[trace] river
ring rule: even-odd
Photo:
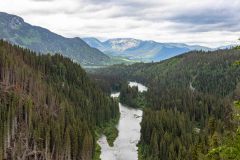
[[[142,119],[142,110],[138,109],[131,108],[123,105],[119,102],[120,115],[119,124],[118,122],[117,128],[119,132],[118,136],[114,143],[114,147],[110,147],[107,142],[106,138],[103,134],[101,137],[98,141],[99,146],[100,144],[101,150],[101,157],[100,155],[101,160],[137,160],[138,156],[137,145],[140,139],[140,130],[141,128],[140,123]],[[147,91],[147,87],[139,83],[135,82],[129,82],[129,86],[138,86],[139,92]],[[112,92],[111,97],[118,97],[120,93],[113,93]]]

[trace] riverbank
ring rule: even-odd
[[[121,85],[120,96],[120,98],[119,99],[122,104],[135,108],[139,108],[143,109],[147,104],[146,98],[146,94],[147,88],[144,86],[138,83],[134,82],[126,82]]]
[[[118,131],[116,127],[117,123],[118,125],[119,117],[117,118],[112,120],[106,124],[101,128],[97,128],[96,131],[97,136],[99,139],[101,135],[104,134],[106,136],[108,144],[112,147],[115,140],[118,136]]]
[[[97,139],[100,139],[104,134],[104,138],[105,136],[107,142],[110,147],[113,147],[114,143],[114,142],[118,136],[118,129],[116,127],[119,121],[120,115],[117,118],[112,120],[104,125],[104,126],[96,128],[95,131],[95,132]],[[101,160],[100,156],[101,154],[101,147],[97,142],[95,150],[95,157],[94,155],[93,160]],[[119,92],[115,92],[117,93],[112,93],[110,96],[115,99],[118,100],[118,98],[120,94]]]
[[[146,95],[145,91],[144,93],[139,92],[137,93],[132,92],[130,93],[120,94],[120,98],[119,98],[121,103],[124,105],[134,108],[142,109],[146,107],[147,103],[146,99]],[[128,90],[129,92],[129,89]]]
[[[139,143],[140,137],[140,132],[141,128],[140,124],[142,120],[142,110],[137,108],[129,107],[120,103],[119,104],[120,116],[119,120],[117,124],[115,124],[115,129],[117,126],[118,133],[118,135],[116,139],[115,138],[116,134],[111,138],[113,130],[109,129],[106,134],[111,134],[109,135],[102,134],[97,143],[100,145],[101,149],[97,148],[100,154],[100,156],[101,160],[138,160],[138,148],[137,144]],[[115,98],[119,97],[119,93],[115,93],[110,95],[112,96],[110,97],[115,97]],[[139,86],[139,92],[143,92],[143,87]],[[114,124],[114,123],[108,127],[112,128]],[[108,138],[106,137],[110,137],[110,144]],[[113,146],[111,146],[111,142],[113,142]],[[142,84],[136,84],[138,83],[134,82],[135,84],[140,85]],[[144,90],[146,91],[146,87],[145,86]],[[132,84],[130,81],[129,85]],[[98,159],[93,159],[96,160],[100,160]]]
[[[99,128],[99,127],[95,129],[95,132],[97,139],[100,139],[101,136],[104,135],[106,136],[106,140],[107,140],[109,146],[113,148],[114,142],[118,136],[118,129],[116,127],[118,123],[120,116],[118,117],[117,118],[112,120],[104,125],[103,127]],[[99,144],[97,142],[95,150],[95,155],[93,159],[94,160],[101,160],[100,156],[101,154],[101,148]]]
[[[119,103],[120,112],[121,114],[119,122],[117,126],[117,128],[119,132],[118,136],[114,143],[114,146],[112,147],[109,146],[105,135],[101,136],[98,142],[101,147],[101,156],[100,156],[102,160],[137,160],[138,154],[138,149],[137,145],[140,139],[140,130],[141,128],[140,123],[142,119],[142,110],[128,107],[123,105]]]

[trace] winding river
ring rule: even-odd
[[[98,143],[101,147],[101,157],[100,155],[101,160],[137,160],[138,156],[137,145],[140,139],[140,130],[141,128],[140,123],[142,119],[142,110],[138,109],[131,108],[123,105],[119,102],[120,115],[120,119],[117,128],[119,132],[118,136],[114,143],[114,147],[110,147],[107,142],[106,138],[103,134],[102,136],[98,141]],[[147,91],[147,87],[139,83],[135,82],[129,82],[129,86],[138,86],[139,92]],[[120,93],[112,93],[111,96],[114,97],[118,97]]]

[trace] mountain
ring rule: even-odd
[[[3,39],[26,48],[28,48],[34,51],[44,53],[60,53],[74,60],[75,61],[79,62],[83,65],[102,65],[109,62],[110,58],[97,49],[91,47],[85,43],[82,39],[78,38],[66,38],[60,35],[54,33],[46,29],[37,26],[33,26],[27,23],[20,17],[1,12],[0,13],[0,39]]]
[[[170,58],[177,55],[193,50],[210,50],[212,49],[206,47],[195,45],[192,46],[180,43],[161,43],[153,41],[144,41],[136,39],[128,38],[122,38],[112,39],[102,42],[95,38],[83,38],[84,41],[92,47],[96,48],[100,50],[106,54],[112,56],[120,56],[125,57],[132,60],[142,61],[146,62],[155,61],[159,61]]]
[[[61,159],[88,160],[92,160],[94,156],[97,156],[95,151],[97,138],[96,133],[98,127],[99,135],[102,127],[111,120],[115,119],[119,116],[118,103],[101,91],[88,77],[86,73],[79,64],[73,63],[70,59],[58,54],[53,56],[49,55],[38,55],[30,51],[0,40],[0,143],[0,159],[7,159],[11,160],[16,159],[48,159],[57,160]]]

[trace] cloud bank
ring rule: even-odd
[[[119,1],[113,0],[20,0],[14,0],[8,1],[4,0],[0,0],[0,11],[18,15],[22,17],[29,23],[47,28],[59,34],[69,37],[97,37],[101,39],[118,38],[124,38],[128,37],[146,40],[154,40],[160,42],[181,42],[191,44],[198,44],[213,47],[235,43],[240,36],[240,4],[239,0],[188,0],[123,0]]]

